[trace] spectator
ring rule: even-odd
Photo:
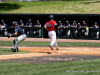
[[[58,26],[58,38],[59,40],[60,32],[60,28],[64,27],[62,26],[64,25],[60,22],[62,21],[59,21]],[[63,31],[62,29],[61,31]]]
[[[31,19],[28,20],[30,21],[26,23],[26,27],[32,27],[33,23],[32,25]],[[31,29],[28,29],[27,32],[27,36],[31,35]]]
[[[93,34],[94,37],[98,38],[99,36],[99,31],[94,31]],[[98,27],[97,22],[95,22],[95,24],[91,27],[89,28],[99,28],[99,25]]]
[[[82,30],[82,34],[86,37],[88,36],[89,32],[89,30]],[[87,28],[87,24],[84,20],[83,23],[82,28]]]
[[[80,23],[78,23],[77,30],[77,36],[80,36],[80,30],[82,27]]]
[[[0,25],[0,32],[2,35],[3,31],[2,33],[3,29],[4,28],[7,26],[5,22],[3,21],[5,20],[0,21],[2,22]],[[5,30],[7,30],[6,28]]]
[[[19,25],[20,27],[24,27],[24,24],[22,20],[20,20],[20,24]]]
[[[70,28],[70,26],[69,21],[66,21],[66,24],[62,27],[65,28],[63,29]],[[66,31],[66,35],[68,38],[70,34],[70,30],[65,30]]]
[[[76,21],[73,21],[73,24],[70,26],[73,28],[77,28],[77,24]],[[73,30],[73,34],[76,39],[77,36],[77,30]]]
[[[37,29],[32,33],[35,34],[39,34],[40,37],[41,35],[41,29]],[[40,24],[38,19],[37,22],[34,26],[35,27],[41,27],[41,22]]]

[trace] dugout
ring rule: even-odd
[[[24,20],[23,21],[25,25],[28,20],[29,19],[31,19],[34,26],[34,24],[35,24],[37,20],[39,20],[42,26],[43,27],[46,22],[49,21],[49,18],[48,18],[50,14],[0,14],[0,24],[2,19],[3,20],[4,20],[7,25],[8,26],[12,26],[12,22],[14,21],[18,21],[19,23],[20,20]],[[60,19],[64,25],[67,19],[71,25],[74,19],[75,21],[76,19],[77,24],[79,21],[82,25],[82,22],[84,19],[89,27],[95,24],[93,23],[96,22],[99,24],[97,25],[100,25],[100,21],[99,23],[100,17],[100,14],[53,14],[55,17],[56,23],[57,21],[57,24]],[[46,38],[48,37],[47,32],[44,28],[44,33],[43,37]]]

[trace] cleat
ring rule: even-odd
[[[58,51],[59,51],[59,48],[55,49]]]
[[[17,49],[13,48],[11,48],[12,50],[12,52],[17,52]]]
[[[53,48],[50,44],[49,46],[53,51]]]

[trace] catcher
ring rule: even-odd
[[[24,32],[19,26],[18,22],[14,21],[13,24],[13,28],[14,26],[15,33],[11,34],[8,35],[8,39],[9,38],[12,36],[18,36],[18,38],[17,38],[13,41],[14,43],[14,47],[10,49],[12,49],[12,52],[16,52],[19,51],[18,48],[18,42],[23,41],[25,38],[26,40],[26,34]]]

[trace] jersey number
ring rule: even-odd
[[[52,24],[48,24],[48,27],[52,27]]]

